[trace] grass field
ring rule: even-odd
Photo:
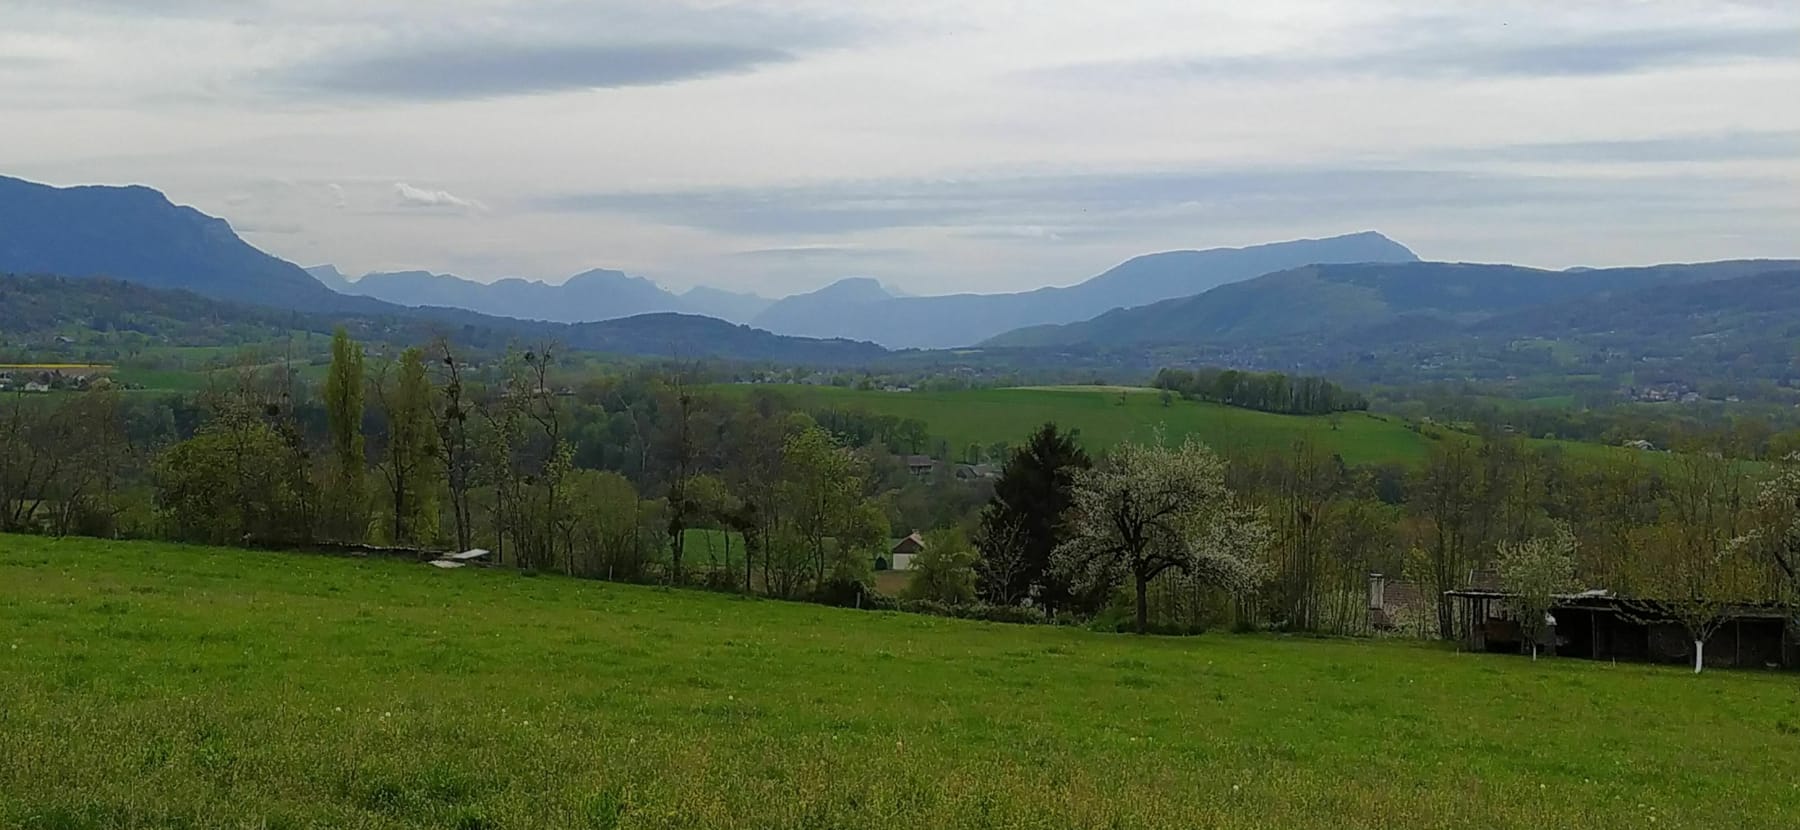
[[[90,374],[100,374],[112,371],[115,367],[110,364],[88,363],[0,363],[0,371],[34,371],[38,372],[57,371],[69,371],[80,370]]]
[[[1201,402],[1177,400],[1165,407],[1154,390],[1084,387],[993,389],[963,391],[898,393],[817,386],[738,386],[720,388],[741,395],[755,389],[774,389],[806,405],[857,408],[926,422],[934,439],[945,439],[956,456],[970,444],[988,445],[1002,440],[1018,446],[1040,425],[1051,420],[1066,428],[1078,428],[1089,452],[1101,451],[1127,439],[1147,440],[1159,425],[1173,444],[1192,434],[1218,450],[1285,451],[1303,436],[1309,436],[1323,449],[1340,454],[1351,464],[1388,462],[1417,463],[1426,457],[1431,439],[1407,428],[1403,421],[1365,413],[1344,413],[1336,417],[1280,415]]]
[[[1509,828],[1790,827],[1800,805],[1800,689],[1790,676],[1465,655],[1409,644],[1218,635],[1166,640],[861,612],[472,569],[444,572],[416,564],[140,544],[0,538],[0,827],[822,828],[827,827]]]
[[[859,409],[927,422],[932,438],[946,441],[954,457],[971,444],[986,446],[1002,440],[1018,446],[1045,421],[1080,430],[1083,443],[1090,452],[1100,452],[1126,439],[1145,440],[1160,426],[1172,444],[1191,434],[1219,451],[1255,454],[1288,451],[1301,438],[1311,438],[1323,451],[1340,454],[1348,464],[1397,463],[1411,466],[1424,462],[1436,440],[1469,440],[1462,434],[1433,427],[1417,432],[1399,417],[1355,411],[1332,416],[1292,416],[1179,399],[1164,407],[1157,390],[1120,387],[1043,387],[900,393],[805,385],[760,386],[737,385],[718,388],[730,394],[748,394],[751,389],[771,389],[807,406]],[[1637,453],[1622,448],[1576,442],[1533,439],[1529,443],[1540,448],[1557,447],[1575,457],[1593,460],[1626,458]],[[1645,459],[1654,463],[1659,454],[1647,454]]]

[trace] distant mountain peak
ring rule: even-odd
[[[830,295],[842,299],[882,300],[895,298],[897,295],[876,278],[865,276],[852,276],[839,279],[811,293],[812,296]]]
[[[328,263],[304,268],[306,272],[328,288],[339,293],[346,294],[356,293],[354,285],[349,280],[335,265]]]

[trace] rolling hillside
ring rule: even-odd
[[[1080,431],[1083,445],[1096,454],[1123,440],[1150,440],[1159,427],[1172,444],[1192,435],[1224,454],[1284,453],[1304,438],[1353,465],[1394,463],[1410,466],[1424,462],[1435,441],[1474,440],[1466,434],[1430,425],[1413,425],[1400,418],[1377,413],[1347,412],[1332,416],[1281,415],[1210,403],[1176,399],[1165,407],[1157,389],[1113,387],[1062,387],[987,389],[945,392],[884,392],[822,386],[741,384],[716,387],[722,394],[745,395],[765,392],[785,396],[808,408],[860,410],[926,422],[932,441],[945,443],[953,459],[971,444],[986,446],[1003,441],[1016,446],[1045,421]],[[1555,447],[1573,456],[1597,459],[1640,457],[1654,464],[1668,455],[1578,442],[1531,439],[1527,442],[1540,448]]]
[[[405,309],[368,300],[378,312],[294,312],[203,297],[193,292],[153,288],[144,284],[107,279],[9,275],[0,271],[0,329],[7,337],[43,340],[57,334],[107,338],[130,332],[170,345],[211,346],[281,338],[293,330],[329,334],[343,324],[359,339],[415,345],[443,335],[468,348],[505,349],[510,344],[555,342],[572,349],[626,355],[784,363],[789,365],[858,366],[882,359],[888,352],[870,343],[788,337],[708,317],[680,314],[650,314],[590,323],[560,324],[492,317],[455,309]]]
[[[1385,327],[1396,331],[1449,329],[1536,307],[1561,305],[1579,299],[1598,302],[1617,293],[1740,278],[1797,267],[1800,263],[1775,260],[1747,260],[1697,264],[1555,272],[1514,266],[1427,262],[1392,264],[1313,265],[1223,286],[1195,296],[1110,312],[1083,323],[1022,329],[994,338],[984,345],[999,347],[1036,347],[1077,345],[1122,346],[1167,343],[1256,343],[1301,336],[1317,340]]]
[[[970,444],[1019,443],[1036,427],[1051,420],[1066,428],[1080,429],[1083,444],[1096,453],[1126,439],[1148,440],[1160,426],[1169,440],[1177,443],[1192,434],[1221,451],[1281,452],[1303,437],[1310,437],[1329,451],[1341,453],[1350,464],[1423,461],[1430,440],[1399,421],[1366,413],[1346,413],[1336,417],[1279,415],[1207,403],[1177,400],[1165,408],[1155,390],[1100,389],[1085,387],[897,393],[810,386],[739,386],[719,387],[732,394],[748,394],[754,390],[772,390],[810,407],[859,409],[927,422],[934,440],[946,441],[954,455]]]

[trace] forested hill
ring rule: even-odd
[[[1255,343],[1302,335],[1319,338],[1423,318],[1463,325],[1530,309],[1580,300],[1597,302],[1620,293],[1653,287],[1687,285],[1800,268],[1800,262],[1773,260],[1748,260],[1698,264],[1557,272],[1506,265],[1479,265],[1435,262],[1386,264],[1312,265],[1220,287],[1196,296],[1110,312],[1084,323],[1017,330],[987,342],[990,347],[1022,347],[1085,345],[1107,347],[1167,343]]]
[[[112,279],[0,275],[0,329],[8,340],[30,340],[83,331],[132,332],[185,345],[227,345],[277,337],[288,331],[329,332],[341,323],[361,338],[412,345],[442,334],[472,348],[501,348],[510,343],[557,342],[568,348],[625,355],[735,360],[823,366],[858,365],[878,360],[888,352],[870,343],[788,337],[697,315],[655,314],[573,325],[496,318],[453,309],[396,309],[383,313],[291,312],[201,297],[189,291],[167,290]]]

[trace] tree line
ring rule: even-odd
[[[1511,583],[1609,588],[1682,604],[1786,600],[1793,592],[1800,494],[1792,465],[1752,466],[1717,455],[1618,453],[1576,456],[1496,428],[1440,435],[1421,464],[1354,467],[1303,438],[1285,452],[1254,454],[1150,437],[1089,455],[1078,434],[1047,423],[1017,444],[982,450],[1002,461],[998,479],[964,481],[939,469],[923,477],[900,457],[914,452],[925,424],[840,411],[803,412],[774,394],[720,395],[693,366],[639,367],[611,374],[568,364],[555,348],[520,349],[472,362],[446,340],[389,354],[372,353],[339,331],[322,379],[281,366],[248,368],[199,395],[154,400],[107,390],[11,400],[0,410],[0,531],[160,538],[246,546],[373,545],[440,550],[486,547],[506,566],[587,577],[660,582],[865,607],[895,607],[1021,620],[1078,620],[1142,632],[1224,627],[1370,634],[1365,582],[1372,571],[1414,583],[1425,600],[1399,627],[1422,636],[1454,637],[1457,621],[1444,594],[1489,571]],[[899,598],[875,591],[872,571],[896,538],[918,530],[928,539]]]
[[[1312,415],[1368,409],[1369,403],[1365,397],[1319,377],[1296,377],[1283,374],[1209,368],[1193,369],[1163,368],[1152,379],[1155,387],[1177,393],[1187,398],[1276,413]]]

